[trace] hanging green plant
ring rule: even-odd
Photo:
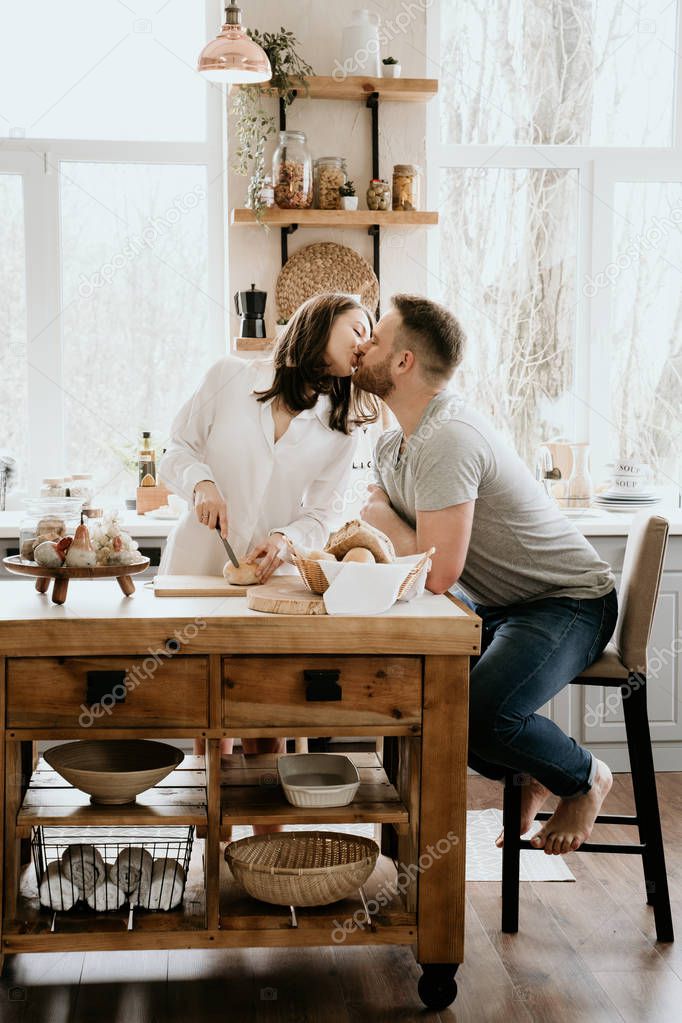
[[[260,197],[265,175],[265,149],[267,141],[275,135],[277,130],[277,120],[264,104],[264,99],[276,95],[288,106],[293,101],[295,91],[308,93],[307,77],[314,73],[312,67],[301,58],[296,51],[298,40],[293,33],[281,27],[278,33],[261,33],[257,30],[247,29],[248,35],[267,53],[272,69],[272,79],[266,83],[241,86],[232,90],[233,101],[232,108],[236,132],[237,144],[233,167],[236,173],[249,178],[247,193],[247,204],[253,211],[259,223],[263,223],[263,217],[266,207]]]

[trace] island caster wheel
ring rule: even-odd
[[[454,977],[458,964],[424,964],[422,967],[423,973],[418,983],[418,994],[426,1007],[437,1011],[443,1010],[452,1004],[456,997],[458,989]]]

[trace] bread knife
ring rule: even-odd
[[[239,568],[240,564],[231,546],[227,540],[222,537],[220,529],[220,525],[216,525],[216,530],[223,544],[229,558],[235,568]]]

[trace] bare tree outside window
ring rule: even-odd
[[[577,392],[576,357],[579,347],[588,362],[593,338],[578,334],[578,308],[593,297],[577,288],[578,226],[583,206],[597,201],[586,184],[584,154],[580,170],[554,163],[551,147],[640,147],[672,145],[676,56],[668,42],[675,38],[677,4],[651,0],[464,0],[441,4],[441,140],[450,146],[440,174],[440,297],[456,311],[467,327],[471,348],[460,378],[473,402],[490,414],[531,464],[538,443],[559,435],[576,438],[576,409],[587,404],[588,394]],[[613,352],[610,385],[593,386],[588,400],[604,408],[604,419],[612,424],[611,457],[629,453],[651,462],[660,474],[671,473],[682,422],[679,394],[682,312],[678,298],[682,256],[678,226],[668,240],[637,263],[619,285],[609,282],[613,311],[609,337],[600,340]],[[657,213],[664,215],[682,187],[631,184],[609,197],[615,253]],[[478,157],[474,146],[498,147]],[[533,168],[523,164],[524,153],[535,156]],[[594,151],[594,161],[609,158],[603,149]],[[538,153],[547,166],[538,169]]]

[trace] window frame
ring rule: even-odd
[[[611,310],[611,292],[605,286],[592,298],[584,294],[583,285],[587,276],[597,273],[613,260],[614,186],[620,182],[682,182],[682,61],[677,59],[674,89],[672,145],[668,147],[649,147],[465,144],[441,142],[440,95],[429,105],[427,113],[427,195],[438,198],[440,170],[451,168],[530,169],[551,167],[576,170],[579,184],[576,319],[575,323],[574,402],[573,432],[576,440],[586,440],[591,446],[593,467],[599,476],[613,455],[603,423],[610,420],[610,389],[603,385],[608,376],[609,351],[601,339],[608,338]],[[427,70],[436,77],[440,72],[440,28],[441,4],[449,0],[433,0],[427,10]],[[427,281],[439,280],[439,240],[436,232],[431,232],[427,244]],[[677,2],[676,53],[682,52],[682,2]]]
[[[60,174],[68,175],[69,163],[192,165],[206,167],[208,215],[208,277],[210,358],[215,361],[229,350],[229,310],[226,305],[227,281],[225,167],[226,140],[225,95],[223,87],[209,82],[206,89],[206,139],[202,142],[158,142],[70,139],[8,138],[0,143],[0,173],[19,173],[23,179],[26,265],[28,408],[29,463],[22,475],[23,485],[30,493],[37,493],[42,479],[64,464],[66,456],[64,402],[55,407],[53,387],[63,385],[61,313],[62,305],[60,207]],[[205,39],[213,38],[221,21],[222,5],[219,0],[206,0]]]

